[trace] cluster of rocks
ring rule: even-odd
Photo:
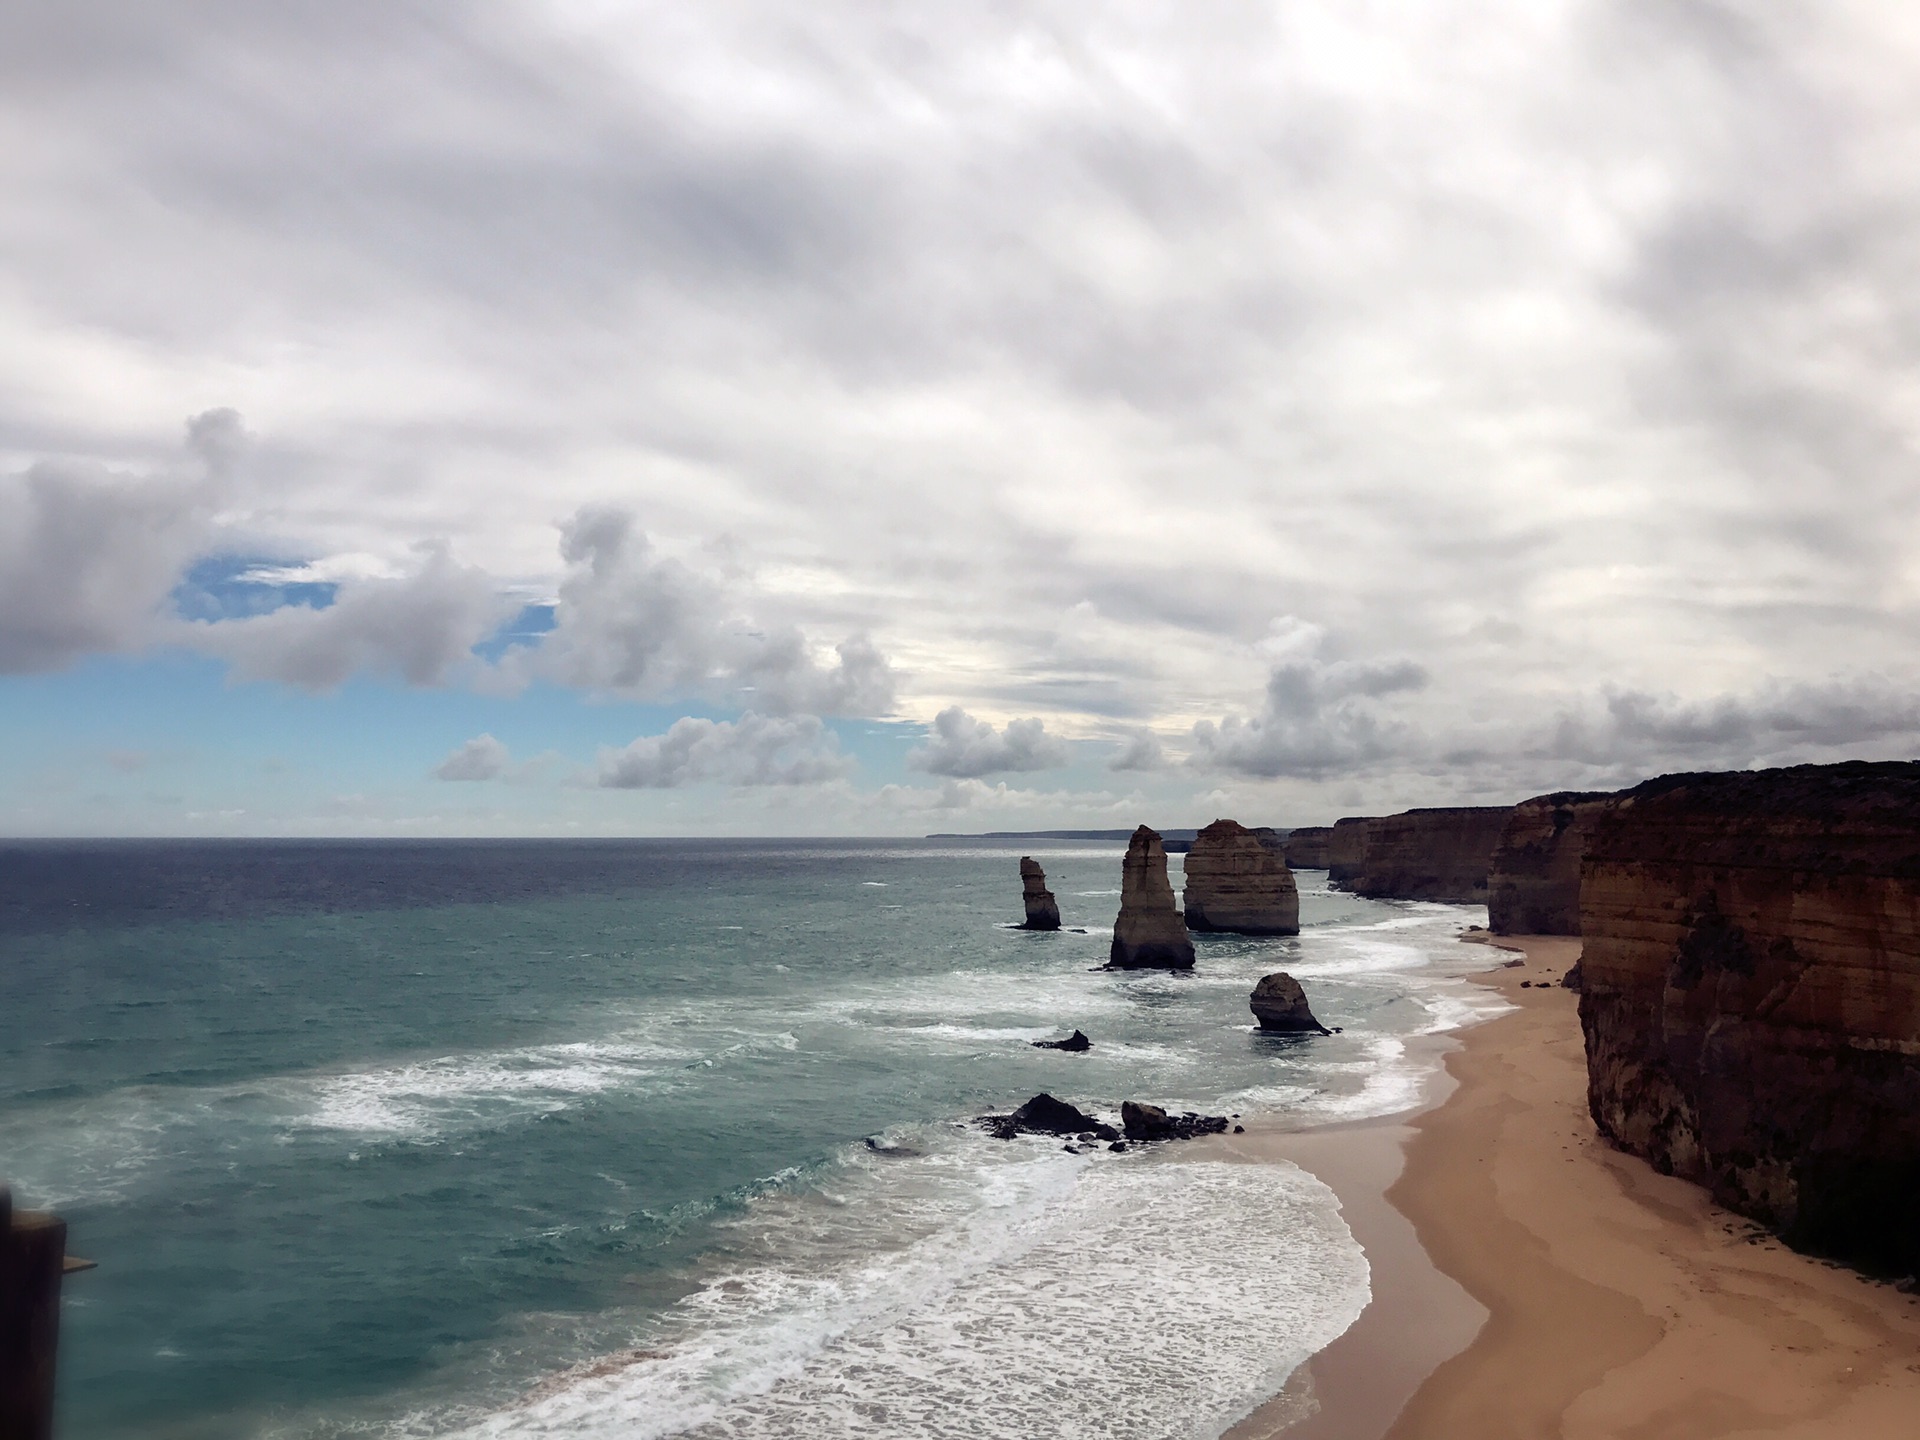
[[[1224,1133],[1230,1125],[1229,1117],[1201,1115],[1192,1111],[1173,1116],[1160,1106],[1127,1100],[1121,1106],[1122,1125],[1119,1129],[1043,1091],[1008,1115],[983,1115],[976,1121],[993,1137],[1009,1141],[1025,1133],[1067,1138],[1085,1145],[1104,1141],[1112,1151],[1125,1151],[1129,1144],[1193,1138],[1203,1135]]]

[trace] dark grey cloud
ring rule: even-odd
[[[276,681],[315,691],[333,690],[358,673],[398,678],[414,686],[435,686],[480,671],[472,648],[493,632],[518,609],[479,569],[458,563],[444,546],[426,546],[411,574],[343,582],[332,605],[319,609],[290,605],[262,615],[189,625],[183,632],[190,643],[227,661],[237,679]]]
[[[764,714],[884,715],[893,706],[895,677],[891,666],[869,637],[855,634],[840,641],[829,664],[796,625],[754,618],[744,598],[729,594],[718,579],[656,554],[628,511],[602,507],[582,511],[562,528],[561,555],[569,568],[559,586],[554,631],[521,658],[520,668],[581,688],[639,698],[706,696],[745,704]]]
[[[854,762],[840,751],[836,737],[815,716],[765,716],[749,712],[732,722],[690,717],[679,719],[662,735],[637,738],[623,748],[602,750],[598,764],[597,785],[614,789],[666,789],[707,782],[739,786],[807,786],[848,777]]]
[[[956,705],[947,707],[935,716],[927,743],[907,753],[908,766],[928,773],[959,779],[971,779],[998,773],[1030,772],[1063,767],[1071,760],[1065,742],[1047,732],[1043,720],[1033,717],[1009,720],[1002,730],[972,716]]]
[[[1218,722],[1203,719],[1192,728],[1192,764],[1254,778],[1317,777],[1359,769],[1389,757],[1406,759],[1425,739],[1401,717],[1391,713],[1380,703],[1388,697],[1419,691],[1429,683],[1429,675],[1421,665],[1405,659],[1381,662],[1323,661],[1311,655],[1276,663],[1270,672],[1262,711],[1250,717],[1228,716]]]
[[[230,409],[206,412],[187,423],[187,450],[199,465],[173,464],[137,474],[83,461],[44,460],[0,481],[0,675],[58,670],[87,654],[127,651],[153,644],[161,632],[166,599],[184,567],[208,543],[212,511],[245,439],[237,416]]]

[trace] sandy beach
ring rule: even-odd
[[[1229,1433],[1233,1440],[1259,1440],[1276,1433],[1305,1440],[1541,1440],[1759,1440],[1907,1440],[1920,1430],[1920,1298],[1788,1249],[1703,1193],[1599,1142],[1586,1112],[1584,1055],[1574,994],[1552,983],[1578,958],[1579,941],[1557,937],[1501,938],[1526,964],[1480,977],[1518,1008],[1461,1035],[1428,1108],[1396,1123],[1292,1135],[1255,1130],[1226,1142],[1248,1159],[1291,1158],[1333,1185],[1374,1268],[1374,1299],[1357,1325],[1309,1364],[1284,1395]],[[1278,1433],[1310,1395],[1317,1414]]]

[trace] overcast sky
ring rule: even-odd
[[[1883,3],[1513,0],[1427,4],[708,3],[18,0],[0,9],[0,823],[5,833],[885,833],[1240,820],[1276,824],[1628,783],[1665,770],[1913,754],[1920,731],[1920,9]]]

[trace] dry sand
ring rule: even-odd
[[[1529,962],[1483,978],[1519,1008],[1466,1032],[1445,1065],[1454,1087],[1444,1102],[1398,1126],[1322,1135],[1236,1137],[1251,1158],[1275,1152],[1295,1159],[1333,1184],[1374,1267],[1375,1300],[1357,1325],[1312,1363],[1292,1392],[1312,1391],[1321,1413],[1283,1434],[1301,1440],[1747,1440],[1913,1440],[1920,1435],[1920,1299],[1792,1251],[1710,1202],[1704,1192],[1603,1145],[1586,1114],[1584,1057],[1574,994],[1552,985],[1578,956],[1579,941],[1555,937],[1501,938]],[[1369,1183],[1396,1170],[1397,1129],[1405,1135],[1405,1168],[1385,1193],[1397,1215],[1383,1220]],[[1236,1440],[1257,1440],[1273,1431],[1258,1414],[1232,1433]],[[1402,1215],[1419,1242],[1412,1246],[1392,1223]]]

